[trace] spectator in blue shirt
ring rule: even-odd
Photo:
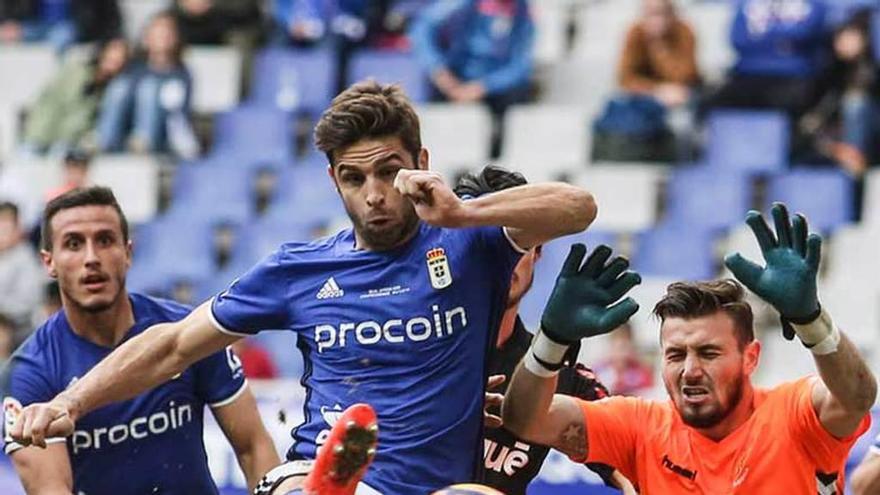
[[[0,0],[0,43],[27,42],[49,42],[60,52],[76,41],[101,41],[119,37],[121,33],[121,17],[118,5],[116,0]]]
[[[827,34],[825,28],[826,6],[819,0],[738,0],[731,35],[731,41],[737,53],[738,58],[727,81],[712,98],[712,105],[726,107],[775,108],[784,110],[794,117],[801,115],[815,98],[816,80],[827,58]]]
[[[274,24],[274,41],[279,44],[293,44],[299,46],[309,46],[317,44],[324,40],[328,32],[328,27],[334,8],[332,0],[272,0],[271,14]]]
[[[525,101],[528,97],[533,66],[532,55],[535,28],[525,0],[449,0],[436,2],[425,10],[414,22],[411,32],[413,47],[417,56],[428,72],[441,100],[457,102],[487,102],[496,120],[493,155],[497,156],[500,149],[500,124],[504,112],[509,105]]]

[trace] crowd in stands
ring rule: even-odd
[[[262,249],[247,246],[248,236],[282,240],[280,229],[293,229],[297,236],[308,237],[336,226],[327,219],[342,212],[332,198],[302,186],[302,181],[326,181],[320,158],[309,143],[311,123],[332,96],[362,73],[358,58],[366,53],[384,57],[381,77],[417,76],[403,85],[419,104],[481,106],[489,111],[488,156],[503,157],[511,108],[542,101],[542,66],[534,55],[541,32],[542,1],[518,0],[169,0],[134,32],[126,28],[124,0],[0,0],[0,47],[33,43],[50,45],[59,59],[57,72],[19,116],[20,138],[3,165],[24,157],[47,157],[65,164],[59,181],[41,193],[41,203],[87,182],[93,158],[120,153],[159,156],[171,163],[172,186],[161,189],[171,207],[150,222],[136,226],[134,237],[146,248],[162,244],[153,237],[191,233],[204,204],[214,206],[201,272],[186,270],[159,283],[142,275],[153,257],[137,258],[132,277],[151,280],[142,286],[190,304],[199,302],[252,262]],[[700,61],[701,37],[685,13],[688,4],[704,0],[642,0],[619,46],[614,87],[601,107],[574,132],[592,135],[591,157],[604,162],[703,163],[712,113],[722,109],[779,111],[790,124],[787,162],[842,169],[856,183],[880,157],[880,58],[875,46],[878,12],[870,2],[856,2],[840,16],[830,0],[730,0],[729,46],[736,58],[721,79],[709,76]],[[34,218],[22,225],[14,202],[0,204],[0,353],[20,342],[58,296],[38,264]],[[196,79],[185,55],[190,46],[232,47],[241,57],[240,105],[220,115],[202,114],[193,107],[197,87],[218,81]],[[639,358],[631,333],[620,331],[612,355],[599,369],[621,393],[636,393],[652,386],[650,367]],[[282,373],[253,341],[240,349],[253,373],[268,377]],[[248,182],[246,207],[229,206],[234,196],[225,183]],[[615,0],[569,0],[570,13]],[[389,61],[402,59],[406,69],[398,75]],[[572,20],[567,36],[585,28]],[[0,200],[6,199],[0,177]],[[209,170],[222,165],[223,174]]]

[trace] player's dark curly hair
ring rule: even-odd
[[[398,85],[383,85],[371,80],[353,85],[335,97],[330,106],[322,115],[315,128],[314,139],[316,147],[326,154],[331,166],[335,165],[334,156],[336,152],[365,138],[378,138],[392,136],[399,137],[404,147],[412,156],[416,164],[422,147],[420,135],[420,126],[418,117],[410,101]]]
[[[750,306],[744,299],[744,289],[738,282],[732,279],[725,279],[716,281],[700,282],[678,282],[668,285],[666,293],[654,307],[653,314],[663,320],[672,317],[691,319],[711,315],[720,311],[724,312],[733,320],[740,349],[754,340],[753,314]]]
[[[521,173],[509,170],[496,165],[488,165],[482,169],[478,174],[470,173],[461,177],[453,189],[456,195],[463,197],[467,196],[475,198],[485,194],[527,184],[527,181]]]
[[[125,244],[129,239],[129,228],[127,220],[115,196],[110,188],[101,186],[92,186],[71,190],[57,197],[49,202],[44,209],[41,225],[41,246],[44,251],[52,251],[52,231],[51,222],[54,216],[60,211],[81,206],[110,206],[116,211],[119,217],[121,231]]]

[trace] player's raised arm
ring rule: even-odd
[[[575,399],[561,395],[555,395],[557,376],[570,345],[582,339],[609,332],[629,319],[639,309],[632,297],[619,301],[629,290],[640,282],[639,275],[628,270],[628,260],[618,256],[606,265],[612,250],[606,246],[598,246],[581,267],[586,251],[584,244],[574,244],[565,262],[542,317],[541,330],[536,336],[531,347],[515,372],[505,397],[502,414],[505,427],[515,434],[529,440],[551,446],[574,458],[584,460],[588,452],[585,419]]]
[[[83,415],[103,405],[131,398],[170,379],[183,371],[191,364],[229,345],[242,337],[219,332],[210,318],[210,303],[204,303],[184,319],[177,322],[156,325],[122,345],[69,388],[47,403],[35,403],[24,408],[17,421],[10,431],[12,438],[21,445],[34,445],[45,447],[47,438],[70,435],[73,431],[76,420]]]
[[[73,476],[67,446],[63,443],[54,443],[45,449],[23,448],[17,450],[10,455],[16,471],[27,494],[50,495],[70,495],[73,491]]]
[[[813,354],[821,379],[813,387],[812,402],[819,419],[826,430],[837,438],[844,438],[853,433],[873,404],[877,393],[876,381],[864,360],[850,340],[833,323],[829,315],[818,303],[816,279],[821,255],[821,237],[814,233],[809,235],[806,218],[798,213],[792,221],[784,205],[776,202],[771,209],[777,235],[775,236],[758,212],[749,212],[746,221],[754,232],[766,263],[764,268],[735,253],[727,256],[725,263],[734,275],[753,292],[772,305],[781,315],[786,338],[793,339],[795,335]]]
[[[431,224],[446,227],[505,226],[511,239],[525,250],[552,239],[585,230],[596,217],[597,207],[593,196],[584,189],[562,183],[545,183],[524,185],[484,195],[478,198],[464,201],[459,199],[436,172],[421,170],[400,170],[395,181],[395,187],[405,196],[412,200],[420,218]]]

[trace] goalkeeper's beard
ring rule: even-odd
[[[680,416],[685,424],[694,428],[701,429],[711,428],[716,426],[729,416],[732,411],[736,409],[743,397],[744,381],[742,374],[738,374],[732,384],[730,397],[726,406],[721,402],[720,398],[709,404],[699,407],[690,406],[683,401],[683,393],[680,388],[678,393],[679,401],[677,408]],[[670,396],[674,396],[669,389],[667,385],[667,390]],[[704,413],[700,410],[706,410]]]

